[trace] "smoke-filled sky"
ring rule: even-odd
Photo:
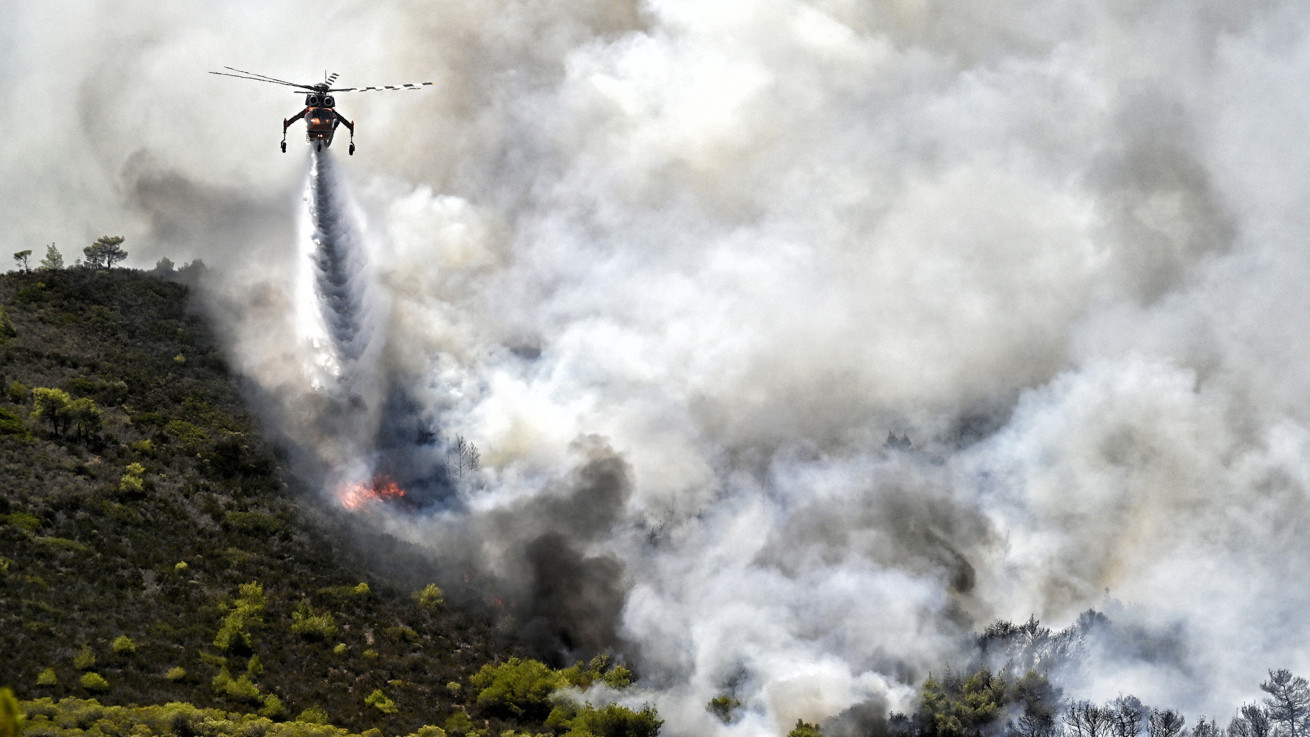
[[[302,101],[280,87],[207,75],[225,65],[310,83],[337,71],[344,86],[435,81],[426,91],[341,94],[338,109],[357,123],[357,155],[335,157],[359,204],[378,305],[380,392],[403,393],[408,413],[481,448],[483,469],[450,511],[395,521],[395,531],[447,556],[457,549],[576,626],[580,644],[622,645],[672,734],[781,735],[798,719],[823,720],[859,703],[900,709],[922,675],[960,657],[966,634],[999,617],[1062,625],[1092,605],[1184,643],[1158,658],[1109,654],[1069,689],[1092,699],[1134,693],[1149,703],[1227,717],[1271,668],[1308,669],[1310,484],[1310,208],[1310,11],[1294,1],[1142,0],[951,3],[924,0],[670,0],[146,3],[5,0],[0,35],[0,205],[7,253],[55,242],[70,262],[99,234],[124,234],[131,266],[201,258],[213,268],[215,312],[240,370],[252,377],[294,441],[313,444],[314,415],[294,313],[303,307],[303,127],[279,154],[280,124]],[[744,703],[741,718],[725,727],[703,709],[708,698],[731,691]],[[884,446],[889,433],[910,438],[913,449]],[[436,461],[414,448],[410,471]]]

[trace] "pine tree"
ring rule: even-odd
[[[1305,678],[1293,676],[1287,669],[1269,670],[1270,680],[1260,684],[1260,688],[1270,695],[1265,700],[1268,716],[1275,726],[1275,734],[1279,737],[1307,737],[1310,733],[1310,687]]]
[[[38,268],[41,270],[62,270],[64,267],[64,261],[61,253],[53,242],[48,245],[46,255],[40,262]]]

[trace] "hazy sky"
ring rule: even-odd
[[[430,421],[482,448],[484,469],[463,513],[396,524],[436,550],[456,538],[509,579],[538,540],[573,535],[575,563],[608,579],[592,593],[618,595],[613,623],[632,649],[671,734],[782,734],[798,718],[821,720],[862,702],[903,706],[917,678],[955,655],[964,635],[998,616],[1063,625],[1092,605],[1187,643],[1169,662],[1110,654],[1072,693],[1099,699],[1133,691],[1147,702],[1221,716],[1251,697],[1267,668],[1307,669],[1306,623],[1310,469],[1309,211],[1310,13],[1294,2],[1162,1],[947,3],[924,0],[651,0],[647,2],[13,2],[0,5],[0,204],[9,252],[56,242],[70,262],[98,234],[123,234],[134,266],[201,257],[214,268],[236,364],[290,408],[310,395],[291,309],[307,299],[292,287],[304,272],[302,127],[279,154],[280,120],[299,110],[300,98],[275,86],[211,76],[224,65],[307,82],[338,71],[345,86],[434,80],[429,91],[342,94],[338,108],[356,123],[357,155],[335,157],[358,202],[385,346],[378,361]],[[742,719],[723,727],[702,707],[730,687],[744,703]],[[913,452],[884,449],[888,432],[910,436]],[[319,419],[311,413],[285,428],[303,436]],[[604,511],[580,521],[590,498]]]

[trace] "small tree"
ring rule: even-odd
[[[71,401],[68,410],[71,420],[76,426],[79,437],[85,439],[99,432],[103,423],[103,412],[90,397],[83,397]]]
[[[464,470],[477,470],[480,466],[480,452],[476,446],[461,435],[457,435],[455,444],[452,449],[454,457],[454,461],[458,477],[462,478]]]
[[[27,249],[14,253],[13,256],[14,260],[24,273],[30,273],[31,270],[29,260],[33,252],[31,249]]]
[[[53,242],[47,246],[46,256],[40,262],[38,268],[41,270],[60,270],[64,268],[64,258]]]
[[[57,435],[67,431],[72,417],[71,412],[72,401],[67,392],[57,388],[40,387],[33,389],[33,410],[32,414],[34,418],[47,420],[50,424],[53,432]]]
[[[87,268],[109,270],[118,262],[126,258],[128,253],[120,247],[125,238],[121,236],[106,236],[100,238],[93,244],[83,249]]]

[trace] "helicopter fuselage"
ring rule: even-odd
[[[321,141],[324,147],[330,146],[336,128],[340,123],[338,115],[334,108],[319,107],[315,108],[306,108],[305,119],[307,131],[307,138],[310,142]]]
[[[317,90],[306,96],[306,106],[301,112],[289,119],[284,120],[284,137],[282,148],[285,153],[285,132],[290,124],[301,118],[305,119],[307,141],[320,151],[331,146],[336,128],[344,123],[353,135],[350,153],[354,153],[353,137],[354,125],[335,110],[333,97]]]

